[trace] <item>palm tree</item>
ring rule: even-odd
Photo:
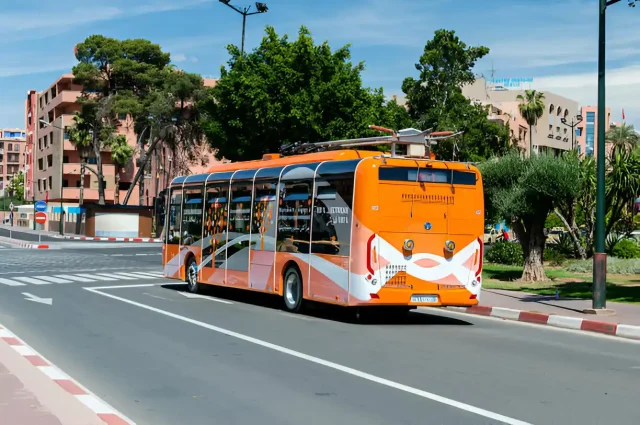
[[[529,156],[531,156],[533,149],[532,127],[536,125],[539,118],[543,116],[545,110],[544,99],[544,94],[535,90],[525,90],[525,95],[518,95],[516,99],[520,102],[519,107],[519,111],[524,120],[526,121],[529,126]]]
[[[93,137],[91,127],[86,124],[80,114],[76,112],[74,119],[76,125],[68,129],[69,140],[74,146],[78,152],[81,160],[80,192],[79,197],[79,204],[83,205],[84,188],[85,170],[87,158],[91,150]]]
[[[620,147],[627,151],[631,151],[640,146],[640,135],[635,130],[633,125],[627,126],[625,122],[621,125],[610,129],[606,134],[605,141],[613,144],[614,147]]]
[[[120,173],[121,169],[129,163],[134,153],[133,148],[127,143],[127,139],[125,135],[118,135],[107,142],[107,146],[111,148],[111,157],[113,162],[116,166],[115,179],[115,188],[114,203],[119,205],[119,191]]]

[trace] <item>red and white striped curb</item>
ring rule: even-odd
[[[116,237],[93,237],[71,236],[66,236],[63,238],[69,240],[92,241],[102,241],[125,242],[137,242],[160,243],[164,240],[157,238],[138,238]]]
[[[586,331],[600,333],[624,338],[640,340],[640,326],[627,325],[589,320],[573,317],[554,315],[504,308],[485,306],[475,306],[471,307],[449,307],[449,309],[466,313],[471,314],[494,317],[503,319],[551,326],[561,328]]]
[[[77,399],[92,411],[104,422],[109,425],[135,425],[135,423],[75,381],[21,340],[17,336],[7,329],[0,325],[0,339],[2,340],[31,363],[35,367],[56,383],[63,389]]]
[[[30,249],[50,249],[49,245],[45,244],[35,244],[28,242],[15,239],[12,239],[4,237],[0,237],[0,241],[23,248]]]

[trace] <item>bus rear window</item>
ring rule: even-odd
[[[476,174],[473,172],[454,170],[421,168],[413,167],[381,167],[379,170],[379,181],[386,181],[415,182],[436,183],[465,185],[476,186]]]

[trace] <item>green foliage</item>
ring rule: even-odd
[[[327,43],[316,45],[309,31],[304,26],[300,29],[296,40],[292,41],[286,36],[279,37],[273,27],[268,26],[261,43],[254,51],[242,57],[237,46],[228,46],[230,57],[227,68],[221,68],[221,77],[216,86],[210,90],[208,99],[202,106],[206,113],[203,125],[208,139],[218,151],[217,156],[233,160],[247,160],[259,158],[263,153],[278,152],[283,143],[310,142],[379,135],[366,127],[373,124],[399,129],[410,124],[408,113],[395,102],[386,102],[381,89],[372,91],[362,86],[361,73],[364,69],[364,63],[352,65],[349,45],[333,51]]]
[[[612,250],[612,255],[617,258],[624,259],[631,259],[640,258],[640,247],[636,241],[632,239],[628,238],[624,238],[619,241],[615,245]]]
[[[518,107],[520,114],[529,125],[530,127],[536,125],[539,118],[543,116],[545,108],[544,101],[544,94],[535,90],[525,90],[524,96],[520,94],[515,98],[520,102]]]
[[[632,218],[634,201],[640,196],[640,156],[622,146],[615,146],[608,160],[608,172],[606,176],[606,183],[605,187],[607,212],[609,216],[607,221],[606,228],[607,234],[611,232],[614,228],[622,226],[624,232],[630,232],[634,230]]]
[[[122,135],[117,135],[119,136],[114,137],[108,141],[107,145],[111,150],[111,156],[113,163],[118,165],[120,167],[127,165],[133,156],[134,150],[127,142],[126,136]]]
[[[607,257],[607,273],[611,274],[634,275],[640,275],[640,259],[621,259],[613,257]],[[586,260],[572,261],[566,264],[565,267],[566,271],[576,273],[592,274],[593,259]]]
[[[520,244],[511,242],[496,242],[488,251],[485,256],[485,260],[491,263],[507,265],[515,265],[522,266],[523,262],[523,252]]]
[[[7,186],[6,189],[10,198],[24,199],[24,172],[20,171],[12,177]]]
[[[553,212],[551,213],[550,213],[545,222],[545,228],[552,229],[550,228],[559,227],[565,227],[565,226],[561,219]]]
[[[476,62],[489,53],[488,47],[469,47],[456,36],[455,31],[441,30],[435,31],[434,38],[426,43],[423,53],[416,65],[419,74],[418,78],[409,77],[404,80],[402,90],[406,94],[410,114],[420,128],[431,128],[438,130],[463,131],[463,137],[441,141],[433,150],[439,158],[469,161],[478,161],[506,153],[510,147],[510,132],[507,126],[488,121],[488,110],[478,104],[472,104],[462,93],[462,85],[473,83],[475,79],[473,68]]]
[[[628,125],[624,122],[620,125],[612,128],[606,133],[605,140],[610,143],[612,143],[615,147],[619,147],[628,151],[632,151],[638,147],[640,147],[640,135],[635,130],[633,125]]]
[[[553,246],[549,246],[545,248],[544,255],[544,261],[555,267],[562,266],[567,260],[567,255],[561,250]]]

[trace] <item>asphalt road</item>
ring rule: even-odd
[[[279,310],[279,299],[224,290],[211,290],[205,298],[186,298],[181,285],[145,274],[145,278],[116,279],[116,273],[160,272],[160,256],[133,248],[123,248],[124,256],[113,256],[114,250],[54,251],[4,250],[0,256],[0,292],[0,321],[49,359],[138,424],[318,424],[529,424],[637,424],[640,413],[637,397],[640,378],[640,343],[439,311],[421,310],[398,324],[384,320],[357,324],[352,316],[330,309],[314,309],[307,315],[290,315]],[[24,292],[53,300],[52,306],[26,301]],[[41,284],[46,277],[65,281],[60,283]]]

